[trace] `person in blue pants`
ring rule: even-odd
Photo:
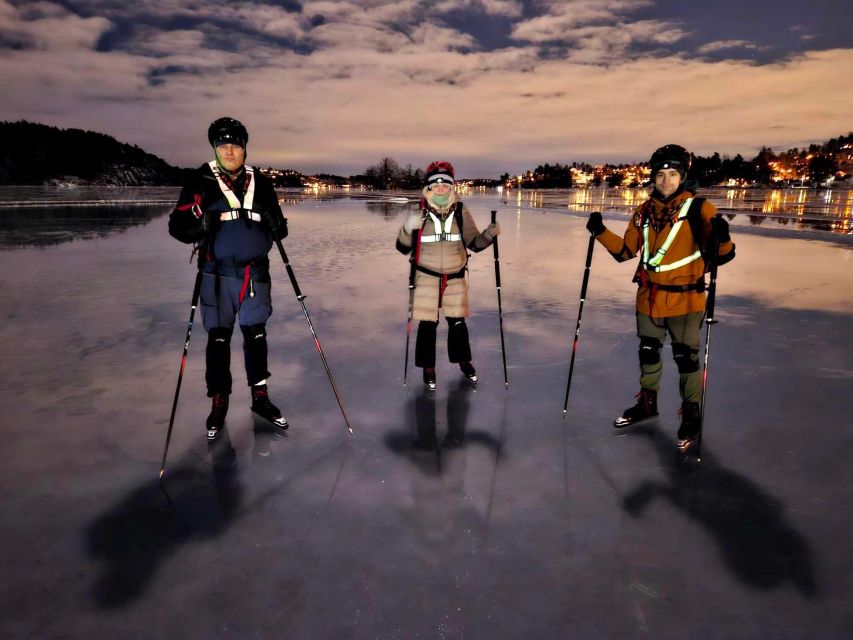
[[[208,131],[208,139],[214,150],[214,159],[194,171],[184,187],[169,220],[169,233],[181,242],[194,244],[199,251],[198,266],[202,273],[200,299],[202,322],[208,334],[206,353],[206,380],[208,395],[212,400],[212,408],[206,422],[207,438],[212,441],[224,426],[231,392],[230,344],[234,326],[238,319],[243,339],[243,351],[248,384],[251,390],[253,412],[284,430],[289,426],[280,410],[271,402],[268,392],[267,343],[266,324],[272,312],[270,275],[268,253],[276,240],[287,236],[287,225],[271,180],[257,169],[246,164],[248,132],[239,121],[224,116],[212,123]]]

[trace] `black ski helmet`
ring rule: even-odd
[[[652,181],[659,170],[668,168],[677,169],[683,181],[690,166],[690,155],[686,149],[676,144],[668,144],[659,148],[653,153],[649,162],[651,169]]]
[[[215,147],[222,144],[233,144],[241,146],[245,149],[249,138],[247,130],[241,122],[229,117],[223,117],[214,121],[210,126],[208,130],[208,139],[211,146]]]

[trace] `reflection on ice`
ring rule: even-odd
[[[130,227],[146,224],[172,210],[161,205],[145,205],[134,206],[82,207],[78,205],[58,207],[4,208],[0,204],[0,249],[16,246],[42,246],[106,236],[110,234],[123,231]]]
[[[853,291],[849,236],[780,234],[733,225],[738,258],[720,271],[702,465],[697,472],[674,464],[678,401],[676,368],[666,359],[656,425],[622,433],[609,426],[637,391],[633,264],[619,264],[595,248],[566,421],[561,412],[588,237],[581,214],[502,202],[490,193],[464,196],[481,227],[495,208],[501,223],[502,298],[510,385],[504,388],[492,256],[474,256],[470,262],[472,350],[480,379],[475,393],[444,358],[438,364],[439,389],[432,395],[401,387],[407,301],[407,261],[393,248],[398,227],[412,203],[370,198],[306,199],[285,205],[291,233],[285,243],[356,435],[345,436],[338,407],[280,260],[272,260],[273,302],[269,347],[272,392],[292,425],[285,436],[259,427],[249,410],[249,392],[236,374],[226,437],[206,448],[203,332],[192,340],[175,424],[165,497],[156,483],[195,275],[186,248],[167,237],[166,216],[156,214],[120,233],[0,252],[4,307],[0,333],[2,429],[8,452],[0,469],[5,585],[0,603],[0,636],[11,637],[111,637],[406,638],[425,637],[552,638],[688,637],[701,627],[711,637],[848,637],[853,551],[847,541],[853,515],[845,506],[853,479],[845,405],[853,364],[849,340]],[[620,232],[625,216],[604,216]]]

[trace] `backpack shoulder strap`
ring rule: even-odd
[[[694,241],[698,245],[703,257],[707,261],[705,254],[707,250],[702,241],[703,231],[704,225],[701,214],[701,210],[706,198],[698,197],[694,197],[693,201],[687,213],[687,220],[689,224]]]

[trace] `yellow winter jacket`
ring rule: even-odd
[[[684,191],[667,203],[652,197],[636,209],[622,238],[607,229],[595,238],[620,262],[640,256],[640,264],[635,274],[635,280],[638,284],[636,307],[639,313],[658,318],[671,317],[704,310],[705,306],[704,287],[700,287],[707,269],[703,257],[689,259],[702,249],[711,254],[711,220],[718,214],[713,204],[705,199],[701,208],[701,237],[696,238],[688,220],[684,219],[666,250],[656,270],[652,264],[644,263],[645,255],[653,263],[656,252],[664,247],[676,223],[683,205],[693,194]],[[734,257],[735,245],[730,240],[720,245],[718,265],[724,263]],[[645,236],[648,237],[648,254],[644,252]],[[674,268],[668,267],[679,261],[686,262]],[[694,290],[673,290],[692,286]]]

